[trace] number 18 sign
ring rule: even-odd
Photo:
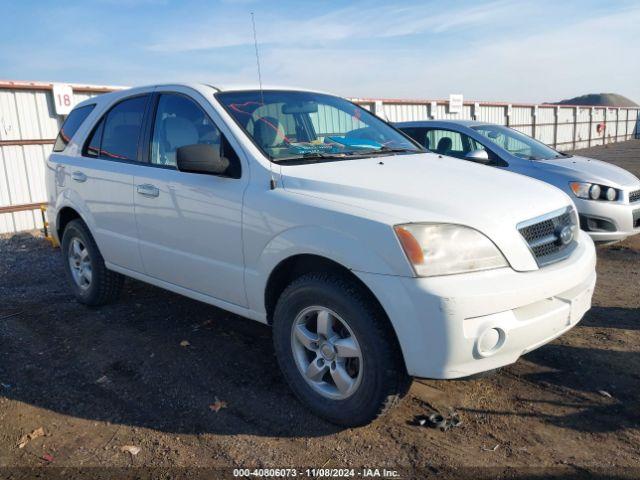
[[[55,107],[55,111],[57,115],[68,115],[71,111],[73,107],[73,90],[71,86],[66,84],[53,84],[53,94]]]

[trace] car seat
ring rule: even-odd
[[[258,145],[263,148],[268,149],[279,145],[284,142],[289,143],[284,131],[284,129],[278,119],[267,116],[258,118],[255,122],[253,136]]]
[[[445,155],[448,155],[452,148],[452,139],[448,137],[443,137],[438,141],[436,152]]]

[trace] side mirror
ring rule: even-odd
[[[489,155],[488,155],[487,151],[482,149],[474,150],[469,152],[465,155],[465,159],[479,163],[486,164],[490,163]]]
[[[178,170],[184,172],[208,174],[221,175],[227,172],[230,163],[227,158],[220,156],[219,150],[208,144],[193,144],[179,147],[176,152],[176,161]]]

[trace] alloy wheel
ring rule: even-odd
[[[69,244],[68,259],[73,280],[80,289],[86,290],[90,287],[92,279],[92,267],[89,252],[84,243],[79,237],[74,237]]]
[[[295,362],[298,369],[305,380],[316,392],[329,399],[338,400],[346,399],[356,391],[362,380],[363,371],[362,352],[356,336],[345,320],[328,308],[317,306],[312,306],[305,309],[298,314],[292,326],[291,337],[291,343]]]

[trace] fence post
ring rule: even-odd
[[[558,143],[558,131],[559,117],[559,113],[560,107],[556,106],[554,110],[554,148],[557,149]]]
[[[624,130],[624,141],[630,140],[629,139],[628,123],[629,117],[629,109],[625,109],[625,113]]]
[[[383,119],[385,119],[384,109],[383,102],[380,100],[375,100],[372,106],[373,113],[377,116]]]
[[[592,125],[593,119],[594,107],[590,107],[589,119],[589,123],[588,142],[588,147],[589,149],[592,145],[591,146],[592,140]]]
[[[576,105],[574,114],[573,131],[573,148],[574,152],[576,150],[577,140],[578,121],[580,109],[581,108],[577,106]]]
[[[436,119],[437,117],[437,102],[435,101],[431,101],[430,104],[430,112],[429,112],[432,119]]]
[[[538,105],[533,105],[532,108],[531,117],[532,115],[532,137],[536,139],[537,131],[537,121],[538,109]]]

